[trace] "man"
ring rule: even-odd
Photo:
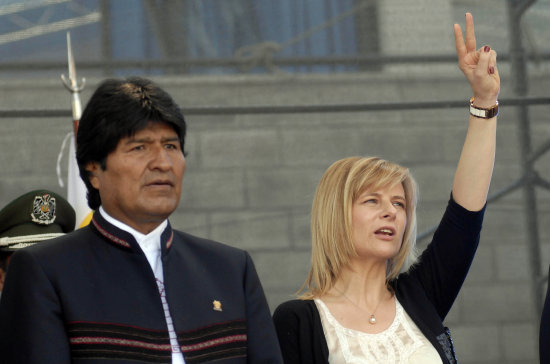
[[[148,80],[134,78],[126,80],[107,80],[95,91],[83,113],[77,135],[77,158],[81,175],[88,189],[88,204],[95,212],[90,225],[46,244],[26,249],[13,256],[5,290],[8,300],[0,302],[0,350],[8,359],[7,363],[193,363],[218,361],[225,363],[281,363],[282,359],[265,297],[250,256],[244,251],[174,230],[167,219],[178,205],[185,166],[184,149],[185,121],[177,105],[167,93]]]
[[[2,291],[11,255],[18,250],[72,231],[75,225],[75,212],[71,205],[62,197],[54,192],[46,190],[35,190],[24,194],[13,200],[0,211],[0,296]]]

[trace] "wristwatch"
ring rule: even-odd
[[[470,114],[476,117],[487,119],[493,118],[494,117],[498,115],[498,102],[497,100],[495,105],[489,108],[482,108],[474,106],[474,98],[473,96],[470,100]]]

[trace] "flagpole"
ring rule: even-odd
[[[71,204],[75,210],[76,214],[76,223],[75,230],[88,224],[91,218],[92,212],[87,204],[86,193],[86,188],[83,181],[80,177],[76,159],[76,139],[79,121],[82,113],[82,109],[80,99],[80,92],[84,89],[85,79],[82,78],[80,85],[77,80],[75,63],[72,51],[70,33],[67,31],[68,68],[69,76],[61,75],[61,78],[64,85],[71,94],[71,99],[73,119],[73,141],[69,146],[67,189],[67,199]]]
[[[78,124],[82,113],[82,110],[79,93],[84,89],[85,83],[85,78],[82,78],[82,83],[81,81],[80,86],[77,81],[75,63],[72,51],[70,32],[67,32],[67,40],[68,62],[68,69],[69,75],[68,79],[63,73],[61,76],[62,81],[65,87],[71,92],[72,98],[71,102],[72,106],[73,122],[73,129],[76,142],[76,137],[78,128]]]

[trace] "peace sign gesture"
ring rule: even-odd
[[[465,41],[463,37],[462,30],[459,24],[454,24],[454,31],[459,68],[463,71],[472,88],[475,100],[475,105],[482,108],[486,107],[490,107],[496,104],[497,99],[500,88],[500,80],[496,60],[498,54],[487,45],[476,50],[476,42],[473,18],[471,13],[466,13],[466,22]]]

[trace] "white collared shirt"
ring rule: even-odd
[[[132,234],[134,238],[142,250],[146,257],[155,276],[164,309],[166,322],[168,329],[172,351],[172,364],[185,364],[184,358],[179,345],[166,298],[164,287],[164,283],[163,268],[161,260],[161,236],[168,223],[166,219],[160,225],[147,235],[143,234],[129,226],[119,221],[112,217],[100,206],[99,210],[102,216],[110,223],[120,229]]]

